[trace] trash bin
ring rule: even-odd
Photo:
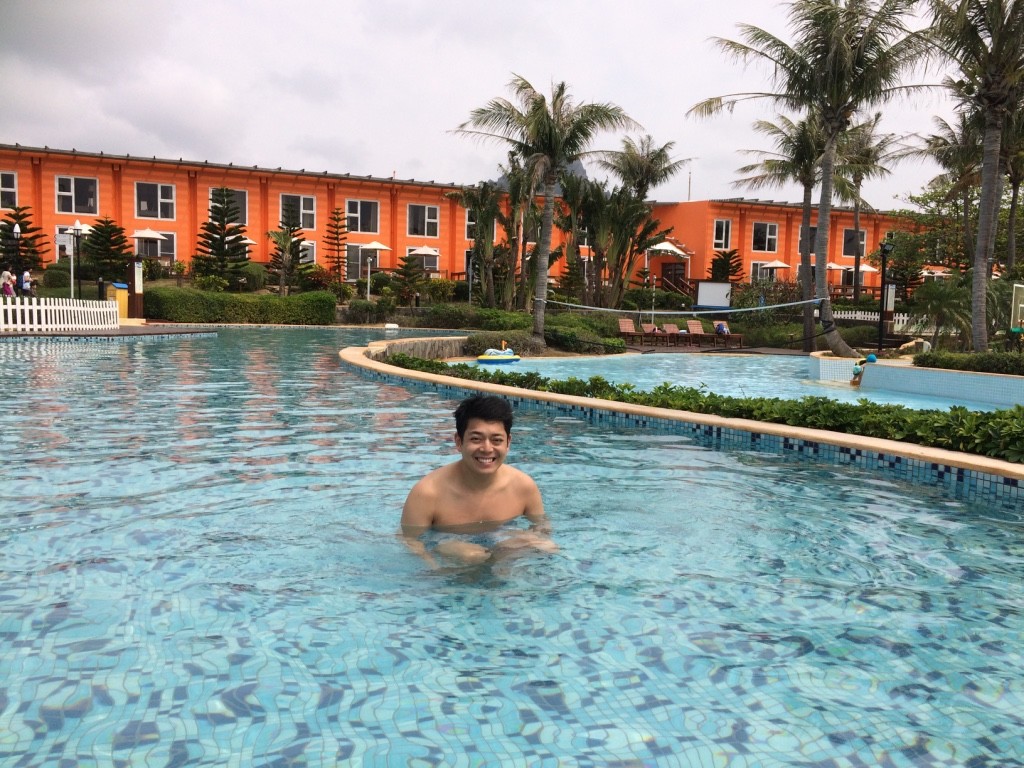
[[[128,286],[124,283],[109,283],[106,291],[108,300],[115,300],[118,305],[118,313],[119,319],[128,319]]]

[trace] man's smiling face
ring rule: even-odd
[[[463,458],[463,464],[475,472],[488,473],[496,472],[503,462],[509,450],[510,444],[510,436],[506,434],[503,423],[499,421],[492,422],[479,419],[471,419],[468,423],[463,437],[456,436],[456,446]]]

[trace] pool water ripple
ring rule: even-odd
[[[34,344],[5,355],[0,382],[18,409],[0,415],[6,481],[0,489],[0,764],[31,764],[36,755],[77,764],[221,765],[414,765],[759,765],[1024,766],[1024,665],[1019,644],[1024,626],[1024,514],[992,509],[854,470],[806,465],[756,453],[711,451],[680,438],[522,413],[513,432],[512,459],[542,486],[560,552],[480,567],[428,569],[396,540],[397,518],[407,490],[426,471],[453,457],[450,399],[365,380],[338,367],[337,349],[370,339],[372,331],[222,330],[219,337],[103,345]]]

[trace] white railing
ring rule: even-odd
[[[98,301],[75,299],[49,298],[0,297],[0,332],[36,333],[115,330],[119,328],[119,314],[117,301]]]

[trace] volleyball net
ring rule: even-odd
[[[639,308],[631,309],[617,309],[570,303],[548,299],[545,303],[549,306],[557,306],[570,311],[576,311],[631,316],[668,316],[672,317],[714,315],[773,311],[810,305],[818,306],[824,299],[818,298],[813,299],[781,303],[738,308],[730,307],[664,310]]]

